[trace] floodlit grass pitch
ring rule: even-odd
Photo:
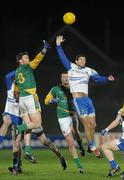
[[[20,180],[77,180],[81,179],[90,180],[102,180],[109,179],[106,176],[110,167],[109,166],[108,162],[105,158],[99,159],[96,158],[93,154],[89,154],[87,153],[85,157],[80,157],[82,163],[85,171],[84,174],[79,174],[79,173],[68,150],[65,150],[61,149],[61,151],[66,157],[68,162],[68,166],[66,170],[64,171],[63,171],[59,162],[57,158],[51,151],[47,150],[33,150],[33,152],[36,157],[38,162],[37,164],[33,164],[29,162],[23,158],[23,174],[16,176],[11,175],[8,170],[8,167],[11,166],[12,162],[12,154],[11,150],[0,150],[0,180],[9,180],[13,179]],[[114,153],[117,161],[121,167],[121,171],[124,171],[124,162],[123,164],[124,159],[122,153],[118,152]],[[119,173],[118,173],[113,176],[113,180],[120,179]]]

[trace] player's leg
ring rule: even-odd
[[[90,122],[90,126],[91,130],[90,129],[91,133],[92,140],[94,140],[95,131],[96,127],[96,120],[95,116],[89,115]],[[95,144],[95,143],[94,142],[94,144]]]
[[[27,130],[24,135],[24,139],[25,149],[25,159],[29,160],[31,163],[37,163],[37,162],[35,158],[32,154],[31,140],[31,130]]]
[[[41,110],[37,95],[31,95],[24,97],[20,97],[20,102],[19,100],[21,115],[24,122],[22,125],[18,126],[18,130],[21,132],[22,131],[24,131],[28,129],[35,129],[40,127],[41,123],[41,112],[40,112]],[[31,119],[30,120],[30,121],[27,120]],[[26,123],[27,122],[29,123]]]
[[[85,97],[82,101],[82,103],[80,107],[81,107],[82,111],[81,116],[80,114],[80,118],[84,126],[86,137],[88,141],[88,152],[90,152],[90,151],[94,153],[96,157],[101,158],[103,157],[101,152],[96,147],[94,139],[95,127],[96,127],[95,116],[95,109],[93,105],[92,101],[89,97]]]
[[[0,143],[2,143],[7,132],[9,127],[12,123],[11,118],[9,115],[4,115],[3,119],[3,123],[0,129]]]
[[[80,152],[81,156],[85,156],[85,151],[83,147],[82,140],[82,136],[79,130],[79,121],[77,116],[75,115],[73,116],[72,117],[72,125],[73,123],[72,131],[75,137],[78,144],[78,145]]]
[[[86,96],[87,97],[78,98],[74,98],[74,104],[80,119],[84,127],[84,130],[86,138],[89,144],[90,143],[92,142],[92,135],[90,129],[91,129],[89,116],[88,113],[89,105],[88,107],[89,102],[89,98]]]
[[[82,116],[84,115],[80,116],[80,119],[84,127],[84,130],[86,138],[88,142],[88,146],[92,141],[92,135],[90,129],[91,129],[90,124],[90,120],[88,115],[84,116]]]
[[[13,125],[12,133],[13,145],[13,167],[10,167],[8,168],[10,172],[14,175],[19,175],[17,174],[22,173],[22,161],[21,157],[22,153],[21,150],[22,150],[20,142],[21,140],[21,134],[18,134],[17,131],[16,126]]]
[[[19,132],[26,131],[24,130],[31,129],[35,129],[40,127],[41,123],[41,116],[40,112],[33,112],[35,113],[26,114],[22,116],[22,118],[24,122],[23,124],[18,126],[18,128]],[[26,123],[27,119],[30,119],[30,121],[27,125]]]
[[[112,140],[109,142],[107,142],[103,144],[102,145],[101,147],[105,156],[108,160],[110,164],[111,168],[109,171],[108,177],[109,176],[113,176],[114,173],[120,170],[120,168],[116,161],[115,162],[114,156],[112,151],[119,151],[120,150],[117,144],[117,140]]]
[[[69,147],[69,150],[77,167],[81,173],[83,173],[83,169],[78,155],[74,142],[73,135],[72,137],[72,132],[69,133],[69,134],[65,136],[66,141]]]
[[[92,151],[96,149],[94,139],[94,137],[96,125],[95,110],[94,106],[91,99],[89,97],[88,99],[87,110],[88,112],[89,122],[91,137],[91,142],[89,142],[89,148],[93,150]]]
[[[56,154],[59,159],[62,166],[63,170],[65,170],[67,166],[67,163],[65,158],[63,154],[62,155],[58,148],[53,144],[55,143],[53,143],[49,140],[47,138],[45,134],[44,133],[42,126],[39,128],[34,130],[34,132],[37,136],[39,140],[41,143],[42,144],[48,148]]]
[[[78,156],[77,150],[75,145],[72,133],[72,119],[71,117],[68,117],[64,118],[60,118],[58,119],[61,130],[64,136],[69,147],[69,150],[73,158],[74,162],[76,165],[80,173],[83,173],[83,170],[82,165]]]

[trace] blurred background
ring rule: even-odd
[[[57,55],[55,44],[55,38],[58,34],[62,34],[66,40],[63,46],[64,49],[69,58],[73,61],[75,56],[80,53],[85,53],[87,58],[87,66],[93,68],[101,74],[107,76],[111,74],[115,75],[116,81],[100,85],[91,82],[89,86],[89,95],[93,100],[96,111],[97,126],[96,131],[98,132],[110,123],[116,116],[118,110],[122,105],[123,101],[124,83],[124,61],[123,63],[124,55],[123,45],[124,39],[124,14],[123,16],[124,8],[119,4],[109,4],[101,3],[99,4],[94,1],[84,1],[80,0],[74,1],[64,1],[49,1],[43,2],[37,1],[34,3],[26,1],[18,1],[14,3],[5,1],[3,5],[1,5],[0,18],[0,93],[0,116],[1,120],[0,122],[2,125],[2,114],[4,110],[6,95],[6,89],[4,81],[5,74],[12,70],[16,69],[17,66],[15,56],[21,51],[28,51],[30,55],[30,59],[33,59],[42,46],[42,40],[44,39],[48,40],[51,45],[51,48],[39,66],[34,72],[37,84],[37,90],[42,108],[43,124],[44,130],[47,135],[59,135],[61,132],[57,120],[55,106],[46,107],[44,104],[44,99],[46,95],[53,86],[60,83],[60,74],[64,69]],[[65,25],[62,19],[64,13],[69,11],[73,12],[76,16],[76,22],[72,25]],[[120,131],[120,127],[117,127],[114,131]],[[79,126],[81,132],[83,129],[82,125]]]

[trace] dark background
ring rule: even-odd
[[[34,58],[42,44],[42,40],[44,39],[48,40],[51,45],[51,48],[44,59],[34,73],[36,78],[38,93],[42,107],[43,123],[44,129],[47,134],[59,134],[60,130],[57,122],[55,110],[55,106],[47,107],[44,104],[44,100],[45,96],[52,86],[60,83],[59,75],[64,69],[58,58],[55,47],[55,38],[57,34],[62,33],[66,40],[63,46],[67,54],[72,60],[78,53],[85,52],[87,59],[87,66],[91,67],[98,71],[100,74],[107,75],[112,74],[116,77],[116,81],[102,85],[91,83],[89,87],[89,95],[93,100],[96,109],[97,125],[97,131],[99,131],[106,126],[109,122],[115,118],[118,110],[122,105],[123,101],[124,77],[123,73],[124,65],[123,61],[124,57],[123,43],[124,41],[124,8],[119,2],[114,4],[114,2],[109,4],[100,2],[101,3],[80,0],[76,1],[54,1],[27,1],[7,2],[6,0],[0,8],[0,86],[0,104],[1,124],[2,122],[2,111],[3,113],[6,97],[6,89],[4,79],[5,74],[17,67],[15,56],[21,51],[28,51],[31,59]],[[74,32],[65,27],[62,18],[65,12],[72,11],[76,16],[76,22],[71,27]],[[86,44],[80,37],[84,37],[92,43],[93,47],[97,47],[107,58],[100,55]],[[80,125],[80,129],[82,129],[82,125]]]

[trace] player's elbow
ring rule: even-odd
[[[44,101],[45,105],[48,105],[49,103],[48,99],[46,97]]]

